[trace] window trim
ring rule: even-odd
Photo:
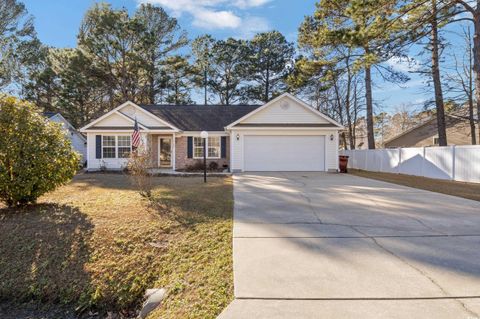
[[[101,153],[102,157],[100,158],[105,159],[116,159],[117,157],[117,142],[116,135],[102,135],[101,142],[102,151]],[[114,137],[114,145],[112,146],[104,146],[104,137]],[[113,148],[114,150],[114,157],[105,157],[104,154],[104,148]]]
[[[219,136],[209,136],[207,139],[206,152],[207,150],[207,158],[216,159],[220,159],[221,157],[221,137]],[[214,148],[218,148],[218,156],[212,157],[209,156],[209,150],[210,146],[208,140],[212,138],[214,138],[218,139],[218,146],[213,146]]]
[[[205,148],[207,157],[205,158],[210,159],[221,159],[221,136],[219,135],[213,135],[215,136],[210,136],[206,139],[205,140]],[[217,138],[218,140],[219,145],[218,148],[219,152],[217,157],[212,157],[208,156],[209,144],[208,139],[211,138]],[[195,156],[195,150],[196,146],[195,142],[196,138],[203,140],[200,136],[193,136],[192,139],[192,158],[195,159],[202,159],[204,158],[203,155],[201,157]],[[203,146],[202,148],[202,154],[203,152]]]
[[[130,154],[132,153],[132,140],[131,135],[116,135],[116,150],[117,158],[120,159],[130,158]],[[119,146],[119,137],[129,137],[129,144],[128,149],[129,147],[129,153],[128,157],[119,157],[119,149],[122,148],[127,148],[127,146]]]
[[[128,148],[125,146],[119,146],[118,139],[119,136],[129,136],[130,138],[130,147],[129,145],[130,151],[130,155],[132,151],[131,135],[127,134],[102,134],[101,143],[101,159],[105,159],[109,160],[116,159],[120,159],[122,160],[130,158],[128,157],[119,157],[119,148]],[[115,152],[115,157],[104,157],[103,154],[104,147],[110,148],[114,148]],[[105,136],[110,137],[114,137],[115,146],[104,146],[104,141],[103,139]]]
[[[192,158],[195,159],[202,159],[204,158],[203,153],[204,148],[202,144],[201,148],[202,156],[198,157],[199,156],[195,156],[195,149],[200,147],[195,145],[197,144],[194,142],[198,139],[200,139],[202,141],[204,140],[199,136],[193,136],[192,139]],[[205,144],[208,144],[208,142],[207,140]],[[208,145],[205,145],[205,150],[207,146]]]

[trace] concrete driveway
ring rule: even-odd
[[[234,269],[235,299],[219,318],[453,318],[480,318],[480,202],[459,198],[348,175],[316,173],[273,173],[269,174],[248,174],[234,176]]]

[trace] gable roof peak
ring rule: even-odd
[[[224,128],[230,129],[237,124],[241,122],[259,112],[269,107],[275,103],[282,99],[288,98],[292,100],[309,111],[324,119],[328,122],[339,128],[344,129],[343,125],[342,125],[325,114],[317,110],[300,99],[293,95],[287,92],[282,94],[269,101],[260,107],[247,114],[241,118],[231,123]]]

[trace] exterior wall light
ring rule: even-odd
[[[332,133],[330,136],[330,141],[334,141],[334,136]]]
[[[237,132],[236,136],[236,140],[239,141],[240,137],[240,136]]]

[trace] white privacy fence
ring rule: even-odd
[[[340,154],[349,156],[348,168],[380,172],[396,173],[420,176],[439,179],[447,179],[466,182],[473,182],[480,183],[480,146],[468,146],[426,147],[408,148],[365,150],[345,150],[340,152]]]

